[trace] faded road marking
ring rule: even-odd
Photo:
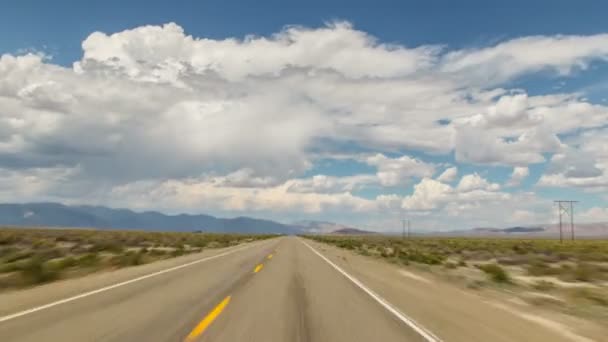
[[[403,276],[422,282],[429,284],[432,284],[432,282],[427,279],[423,277],[408,271],[404,270],[399,270],[399,273]]]
[[[428,342],[441,342],[442,340],[414,320],[403,313],[383,298],[374,292],[357,279],[349,274],[319,252],[306,242],[301,239],[299,239],[302,243],[308,247],[309,249],[320,257],[331,266],[357,286],[375,300],[387,310],[412,329],[425,339]]]
[[[231,296],[227,296],[202,320],[199,323],[190,333],[185,340],[188,342],[193,341],[205,331],[217,317],[218,317],[228,304],[230,302]]]
[[[254,270],[254,273],[258,273],[263,267],[263,264],[259,264],[259,266],[258,264]]]

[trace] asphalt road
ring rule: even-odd
[[[429,330],[414,322],[389,300],[382,298],[348,273],[338,263],[346,260],[335,255],[325,257],[330,251],[319,245],[293,237],[284,237],[221,250],[207,251],[200,255],[68,281],[0,296],[0,341],[257,341],[261,342],[312,341],[324,342],[385,341],[440,341]],[[541,332],[527,341],[542,340],[561,341],[560,336],[542,333],[542,328],[522,326]],[[475,322],[469,322],[470,336],[480,337],[469,340],[490,341],[474,334]],[[455,336],[442,335],[444,341],[461,340]],[[409,297],[409,303],[418,299]]]
[[[282,238],[263,242],[216,258],[121,286],[0,322],[0,340],[5,341],[256,341],[423,341],[423,339],[332,267],[296,238]]]

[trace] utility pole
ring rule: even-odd
[[[553,202],[555,202],[558,206],[559,225],[560,233],[560,242],[563,242],[563,231],[562,218],[563,214],[569,215],[570,219],[571,240],[574,241],[575,237],[574,228],[574,203],[578,203],[578,201],[562,200],[557,200]]]
[[[402,219],[402,239],[405,239],[406,237],[406,221],[407,223],[407,239],[410,239],[411,235],[410,228],[410,220]]]
[[[574,231],[574,220],[573,222],[574,215],[573,206],[573,202],[570,202],[570,215],[571,223],[570,221],[571,227],[571,238],[573,242],[575,240]]]

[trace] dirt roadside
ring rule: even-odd
[[[608,341],[608,327],[563,314],[543,310],[520,301],[513,300],[498,292],[487,290],[482,291],[470,289],[447,281],[430,273],[418,271],[410,267],[399,266],[370,256],[363,256],[347,250],[313,241],[304,240],[346,271],[356,277],[391,303],[446,341]]]

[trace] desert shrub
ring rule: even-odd
[[[100,261],[99,255],[96,253],[88,253],[81,256],[76,259],[77,264],[84,267],[93,267],[98,265]]]
[[[29,258],[33,255],[33,251],[29,250],[18,250],[14,252],[5,256],[4,255],[3,261],[7,263],[14,262],[25,259]]]
[[[559,268],[556,268],[552,267],[544,262],[540,260],[536,260],[526,267],[526,270],[529,275],[536,276],[556,275],[561,272]]]
[[[608,268],[600,265],[582,262],[571,268],[571,274],[565,276],[575,281],[586,282],[608,280]]]
[[[395,254],[394,250],[388,249],[390,248],[382,247],[380,253],[380,255],[384,258],[388,258],[394,256]]]
[[[59,277],[59,272],[55,270],[46,263],[39,257],[33,257],[25,263],[21,269],[21,273],[23,278],[27,284],[38,284],[54,280]]]
[[[49,249],[54,247],[55,245],[55,239],[53,238],[40,238],[32,243],[32,247],[37,250],[44,249]]]
[[[337,246],[341,248],[346,248],[344,249],[352,250],[356,248],[357,247],[353,241],[351,240],[346,240],[338,242]]]
[[[604,292],[603,293],[600,289],[582,288],[571,289],[570,296],[576,299],[582,299],[590,302],[597,305],[608,307],[608,294]]]
[[[66,252],[62,249],[56,248],[44,248],[46,249],[42,249],[36,250],[34,251],[34,255],[44,260],[59,258],[64,256]]]
[[[96,241],[89,249],[90,252],[104,252],[121,253],[124,249],[124,247],[120,242],[109,240],[105,241]]]
[[[180,245],[180,247],[173,250],[172,250],[170,254],[172,257],[176,257],[181,256],[185,254],[185,249],[184,251],[183,245]]]
[[[64,258],[59,261],[61,270],[62,269],[64,269],[76,266],[78,263],[77,259],[71,256],[69,256]]]
[[[359,254],[360,254],[364,256],[369,256],[371,255],[368,249],[366,248],[362,248],[358,250]]]
[[[149,255],[154,256],[163,256],[167,255],[167,252],[165,250],[159,249],[150,249],[148,253]]]
[[[414,262],[431,265],[435,265],[442,264],[445,258],[444,256],[439,255],[432,253],[427,253],[415,250],[411,251],[404,253],[403,252],[401,257]]]
[[[459,264],[458,264],[454,262],[446,262],[444,265],[445,268],[450,269],[454,269],[458,268]]]
[[[0,264],[0,273],[9,273],[11,272],[18,271],[20,268],[19,262],[10,262],[12,263],[8,263]]]
[[[511,281],[509,276],[507,272],[502,267],[497,264],[487,264],[483,265],[478,265],[477,267],[488,275],[493,281],[501,283],[508,283]]]
[[[145,263],[144,258],[144,254],[140,252],[129,251],[121,255],[117,255],[111,258],[111,263],[116,266],[123,267],[139,265]]]
[[[542,292],[549,291],[555,289],[556,285],[552,282],[544,280],[539,280],[541,281],[538,281],[533,284],[532,285],[533,288],[539,291],[544,291]]]
[[[20,251],[19,250],[19,249],[15,247],[2,247],[4,248],[0,248],[0,258],[2,258],[6,256],[14,254]]]

